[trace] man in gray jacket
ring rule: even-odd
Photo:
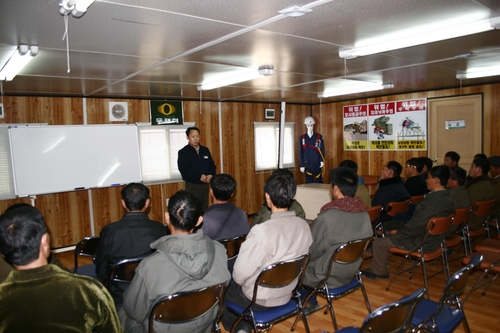
[[[333,200],[322,207],[319,216],[312,222],[311,229],[313,242],[309,250],[311,258],[305,273],[304,285],[314,287],[326,276],[329,262],[334,251],[341,245],[349,241],[364,238],[371,237],[373,232],[366,206],[360,198],[354,197],[357,189],[358,177],[354,170],[344,167],[339,167],[330,171],[331,192]],[[350,282],[358,271],[360,262],[358,261],[352,264],[346,265],[335,264],[327,281],[327,285],[332,288],[340,287]],[[313,299],[307,306],[313,307],[318,303]]]
[[[425,235],[427,224],[431,218],[447,216],[455,212],[454,203],[445,187],[450,176],[450,172],[448,166],[436,166],[429,171],[427,181],[427,186],[430,191],[421,202],[417,205],[412,217],[406,225],[402,221],[398,227],[388,232],[390,236],[375,239],[372,247],[373,251],[373,259],[369,268],[361,272],[369,279],[382,278],[389,278],[389,274],[387,270],[388,259],[391,254],[388,248],[397,247],[408,250],[412,249],[420,243]],[[432,251],[439,247],[444,235],[437,236],[429,236],[424,246],[424,250]],[[390,221],[389,223],[395,227],[398,221]],[[388,230],[384,225],[384,229]]]
[[[157,251],[142,261],[137,269],[133,280],[125,292],[123,307],[119,313],[120,319],[127,333],[148,332],[148,317],[153,304],[159,297],[183,291],[190,291],[222,283],[227,283],[231,277],[227,268],[227,256],[224,246],[204,235],[202,229],[193,234],[195,226],[201,225],[203,212],[201,202],[193,194],[183,191],[179,191],[170,198],[168,211],[165,215],[165,220],[171,234],[153,242],[150,246]],[[180,324],[166,324],[154,322],[154,332],[182,333],[187,332],[203,332],[208,333],[212,331],[212,324],[216,316],[217,307],[213,308],[210,312],[193,321]]]

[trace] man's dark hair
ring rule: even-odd
[[[294,197],[296,193],[296,183],[293,177],[283,174],[277,173],[271,175],[266,181],[264,187],[264,192],[269,194],[271,200],[274,206],[278,208],[288,208],[291,206]]]
[[[190,136],[189,135],[192,130],[195,130],[199,132],[197,133],[201,133],[199,129],[200,128],[194,127],[188,127],[186,130],[186,136]]]
[[[140,210],[145,207],[146,202],[150,195],[150,191],[145,185],[138,183],[130,183],[123,188],[121,192],[122,199],[123,199],[127,208],[132,211]]]
[[[423,161],[419,158],[409,158],[411,159],[407,160],[407,164],[410,165],[415,166],[417,172],[420,173],[421,173],[424,166],[424,165]]]
[[[402,171],[402,165],[396,161],[389,161],[386,165],[388,169],[389,169],[393,171],[395,177],[398,176],[400,176]]]
[[[457,181],[459,185],[464,185],[466,180],[467,174],[466,170],[460,167],[457,167],[452,170],[451,169],[450,178],[453,180]]]
[[[227,174],[217,174],[211,178],[210,186],[216,199],[222,201],[228,201],[231,196],[234,192],[237,185],[236,181],[231,175]]]
[[[445,157],[449,157],[452,161],[454,161],[458,164],[460,159],[460,155],[454,151],[448,151],[445,155]]]
[[[418,160],[419,158],[422,162],[424,166],[425,165],[428,171],[429,170],[432,168],[433,164],[433,160],[427,157],[418,157]]]
[[[277,174],[290,176],[290,177],[294,178],[293,172],[286,168],[278,168],[272,172],[272,175]]]
[[[479,154],[475,154],[473,159],[481,158],[483,159],[487,159],[487,156],[486,155],[482,153],[477,153]]]
[[[196,196],[188,192],[182,190],[175,193],[169,200],[168,210],[170,222],[174,227],[175,229],[189,232],[195,227],[199,217],[203,215],[203,210],[201,202]]]
[[[440,165],[432,168],[429,172],[432,178],[439,178],[440,182],[442,186],[446,187],[448,180],[450,177],[450,168],[444,165]]]
[[[0,251],[4,256],[6,261],[14,265],[23,266],[32,262],[38,258],[40,253],[41,238],[48,231],[42,214],[37,208],[27,204],[19,204],[6,210],[6,212],[0,216]]]
[[[487,175],[489,171],[490,167],[490,164],[488,160],[487,159],[477,158],[478,159],[474,159],[472,163],[477,167],[481,168],[482,172],[482,175]]]
[[[357,163],[352,160],[343,160],[339,165],[339,167],[344,167],[349,168],[353,170],[357,173],[358,167]],[[332,169],[330,172],[331,174],[333,170],[335,170],[336,169]]]
[[[354,197],[357,189],[358,183],[358,176],[354,170],[350,168],[346,167],[339,167],[330,170],[330,181],[333,188],[336,185],[344,196]]]

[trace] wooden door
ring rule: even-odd
[[[455,151],[461,156],[459,164],[462,168],[468,171],[474,155],[482,152],[482,143],[483,139],[482,124],[482,95],[469,95],[463,96],[428,100],[428,116],[429,146],[428,157],[437,159],[437,164],[443,164],[444,156],[448,151]]]

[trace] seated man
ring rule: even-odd
[[[471,180],[466,183],[466,188],[472,203],[476,203],[478,201],[482,201],[495,199],[495,192],[492,184],[488,176],[488,173],[490,169],[490,165],[487,159],[478,158],[473,161],[470,168],[469,173]],[[470,230],[477,230],[483,226],[484,217],[472,215],[468,222]]]
[[[424,182],[426,181],[428,172],[432,167],[433,165],[433,160],[427,157],[418,157],[422,162],[424,166],[423,165],[422,171],[420,175]]]
[[[261,209],[253,219],[250,228],[252,228],[258,224],[265,222],[270,219],[272,213],[266,202],[264,202]],[[290,208],[289,206],[289,211],[294,211],[297,217],[305,219],[305,212],[303,208],[297,200],[293,199]],[[277,169],[271,174],[284,174],[289,176],[293,178],[293,174],[290,170],[286,169]]]
[[[120,319],[125,328],[126,332],[148,332],[149,313],[156,300],[160,297],[184,291],[197,290],[201,288],[228,282],[231,277],[227,269],[227,256],[224,246],[204,235],[202,229],[193,234],[196,226],[201,224],[203,220],[203,210],[201,201],[191,193],[184,191],[179,191],[170,198],[168,210],[165,214],[165,221],[170,231],[170,235],[163,237],[150,245],[157,251],[141,262],[132,281],[124,294],[124,300],[123,307],[119,312]],[[210,312],[193,321],[179,324],[154,323],[154,332],[206,332],[212,332],[212,324],[216,317],[218,308],[214,307]]]
[[[364,204],[368,207],[372,206],[371,205],[371,200],[369,192],[365,185],[360,183],[359,182],[360,177],[358,175],[358,181],[356,191],[354,195],[354,197],[361,199]],[[352,169],[356,173],[357,173],[358,167],[357,163],[351,160],[343,160],[339,165],[339,167],[346,167]]]
[[[394,226],[394,230],[384,225],[384,230],[388,230],[389,237],[376,238],[372,245],[373,257],[372,263],[368,269],[362,271],[363,275],[370,279],[381,278],[388,278],[389,274],[387,271],[388,259],[390,256],[389,248],[394,247],[398,247],[406,250],[410,250],[419,244],[425,235],[427,224],[431,218],[448,216],[455,211],[454,203],[445,187],[450,176],[450,172],[448,166],[436,166],[431,169],[428,174],[427,185],[430,191],[421,202],[417,205],[412,217],[405,225],[403,221],[398,225],[397,221],[391,221],[386,223]],[[423,250],[432,251],[439,247],[444,236],[429,236]]]
[[[471,207],[472,203],[469,194],[465,187],[466,175],[466,171],[460,167],[456,167],[451,171],[449,181],[448,179],[447,187],[450,191],[450,197],[453,201],[455,205],[455,209]]]
[[[406,179],[404,183],[405,188],[411,196],[420,196],[428,193],[426,182],[421,176],[422,171],[424,166],[423,160],[418,158],[412,158],[408,160],[407,159],[405,171]]]
[[[379,183],[379,187],[375,193],[371,203],[372,207],[374,206],[381,205],[385,209],[389,202],[402,202],[408,199],[410,199],[410,195],[403,185],[402,179],[400,175],[402,171],[402,165],[395,161],[389,161],[383,168],[381,173],[381,177]]]
[[[14,269],[0,287],[0,332],[49,332],[53,333],[64,332],[123,332],[111,296],[104,286],[96,280],[89,277],[75,275],[47,262],[50,254],[50,238],[42,215],[35,207],[24,205],[9,211],[0,216],[0,251],[3,257],[12,265]]]
[[[359,198],[354,197],[357,187],[357,175],[351,168],[339,167],[330,171],[331,192],[333,200],[322,207],[321,212],[312,223],[311,228],[313,242],[309,250],[311,257],[305,273],[304,285],[315,287],[326,275],[329,262],[334,251],[344,243],[353,240],[371,237],[373,232],[366,206]],[[348,284],[358,271],[360,262],[348,265],[335,264],[327,283],[329,287],[334,288]],[[311,299],[307,306],[316,307],[317,301]]]
[[[264,186],[266,202],[272,212],[271,218],[265,223],[259,224],[252,228],[247,236],[246,241],[242,243],[239,254],[234,265],[233,278],[234,282],[229,285],[225,295],[225,300],[238,304],[244,307],[249,305],[253,296],[254,284],[262,269],[273,263],[294,258],[307,253],[312,242],[311,231],[306,221],[296,216],[294,212],[288,211],[296,192],[296,184],[292,176],[281,173],[275,173],[268,178]],[[293,283],[288,286],[280,289],[271,289],[265,288],[259,289],[259,295],[255,309],[264,309],[285,304],[290,300],[292,291],[297,286]],[[225,307],[222,322],[225,328],[229,332],[237,317]],[[250,326],[246,323],[240,322],[235,332],[242,330],[250,333]]]
[[[443,164],[447,166],[451,169],[458,167],[458,164],[460,159],[460,155],[454,151],[449,151],[445,154],[444,158],[444,162]]]
[[[233,177],[227,174],[217,174],[211,178],[209,193],[213,200],[213,205],[208,208],[203,215],[203,220],[202,229],[204,234],[214,240],[219,240],[228,239],[240,236],[245,235],[249,232],[248,219],[245,213],[242,209],[238,208],[229,200],[233,195],[236,188],[236,182]]]
[[[148,188],[142,184],[138,183],[130,183],[123,188],[121,192],[122,199],[121,202],[124,209],[125,213],[121,220],[107,225],[103,228],[100,234],[100,242],[94,260],[96,267],[96,273],[100,281],[104,283],[107,282],[108,272],[112,265],[124,259],[147,256],[153,252],[149,245],[153,242],[166,234],[165,226],[161,223],[156,221],[150,220],[145,212],[149,205],[150,201],[149,197],[150,193]],[[112,290],[112,294],[117,304],[122,303],[122,295],[128,284],[126,283],[114,283]]]

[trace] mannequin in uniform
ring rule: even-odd
[[[306,183],[323,183],[322,173],[322,169],[324,165],[324,156],[325,152],[324,143],[322,135],[314,132],[314,126],[315,122],[312,117],[305,117],[304,123],[307,129],[307,133],[301,136],[299,140],[299,149],[300,171],[305,174],[306,179]]]

